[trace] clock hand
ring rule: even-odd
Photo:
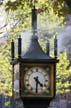
[[[39,83],[42,88],[44,86],[42,85],[44,84],[40,83],[39,79],[38,82]]]
[[[43,87],[43,84],[38,80],[39,85],[42,87]]]
[[[34,78],[36,82],[36,94],[38,91],[38,77],[39,76],[35,77]]]
[[[43,84],[39,81],[38,76],[36,77],[34,77],[35,81],[42,87],[43,87]]]

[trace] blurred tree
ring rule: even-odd
[[[0,53],[0,93],[3,93],[4,95],[8,95],[11,96],[12,95],[12,72],[11,72],[11,65],[10,65],[9,60],[10,60],[9,57],[5,55],[7,53],[5,52],[5,54],[2,53],[2,54]],[[7,50],[6,50],[7,51]],[[3,55],[2,54],[3,54]]]
[[[22,10],[24,6],[27,5],[31,6],[34,2],[35,2],[38,7],[39,2],[41,7],[42,5],[41,11],[45,10],[44,9],[44,6],[46,10],[47,8],[46,4],[49,2],[49,3],[52,2],[53,2],[53,4],[54,8],[52,8],[56,11],[54,12],[58,12],[61,16],[62,15],[61,11],[63,11],[64,14],[70,12],[71,6],[71,1],[69,0],[58,0],[60,1],[56,0],[49,0],[51,1],[45,0],[46,1],[38,0],[20,0],[22,1],[18,0],[7,0],[5,3],[5,0],[1,0],[0,3],[0,5],[4,4],[6,8],[5,8],[7,11],[11,9],[12,10],[16,10],[20,7]],[[64,6],[62,6],[63,4],[64,2]],[[60,8],[61,5],[62,8]],[[43,8],[43,9],[42,10],[42,8]]]
[[[6,24],[7,25],[9,24],[8,28],[6,29],[9,34],[9,37],[6,43],[0,47],[0,67],[1,71],[0,72],[2,73],[0,77],[1,78],[3,79],[0,82],[0,86],[2,86],[2,87],[6,92],[10,91],[9,93],[11,93],[11,85],[12,78],[11,74],[12,75],[11,71],[12,71],[10,63],[10,44],[12,40],[12,39],[16,39],[16,36],[17,38],[20,33],[21,35],[21,32],[27,30],[25,29],[31,27],[31,9],[33,4],[34,4],[32,0],[10,0],[6,1],[2,1],[1,4],[3,3],[3,6],[5,10],[7,15]],[[58,31],[63,25],[64,18],[63,16],[63,12],[62,10],[64,6],[64,1],[58,2],[57,5],[55,4],[54,0],[35,0],[35,5],[37,9],[37,13],[39,17],[38,20],[39,20],[39,24],[40,26],[46,28],[44,27],[48,28],[46,30],[47,32],[44,31],[44,30],[40,33],[42,34],[43,32],[43,38],[45,38],[45,41],[50,33],[51,35],[48,37],[52,37],[50,36],[56,34],[57,31],[58,33]],[[47,34],[48,31],[48,35]],[[3,90],[2,91],[3,93]]]
[[[68,68],[68,67],[70,63],[67,57],[66,52],[62,53],[60,53],[59,56],[59,63],[57,65],[57,75],[56,80],[57,78],[56,83],[56,87],[57,91],[56,89],[57,93],[63,93],[69,91],[70,91],[70,87],[71,83],[68,78],[70,75],[71,77],[71,67]]]

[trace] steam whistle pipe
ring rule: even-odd
[[[37,27],[37,10],[35,9],[35,5],[32,10],[32,27],[33,33],[36,33]]]
[[[56,59],[57,57],[57,50],[58,52],[57,47],[58,47],[57,44],[57,37],[55,37],[54,42],[54,55]]]
[[[12,39],[11,46],[11,55],[12,61],[15,57],[15,50],[14,45],[14,41]]]
[[[22,41],[21,36],[19,36],[18,41],[18,55],[19,59],[21,56],[21,48],[22,50],[21,46],[21,42],[22,44],[21,39]]]
[[[49,57],[50,51],[50,43],[48,39],[46,46],[46,53]]]

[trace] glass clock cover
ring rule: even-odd
[[[33,67],[29,69],[26,69],[26,72],[24,76],[24,80],[25,90],[30,93],[33,94],[39,94],[48,93],[49,91],[50,80],[48,71],[50,71],[50,69],[48,68],[45,69],[41,67]]]
[[[19,97],[19,64],[15,64],[14,67],[14,97],[17,98]]]

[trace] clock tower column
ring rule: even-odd
[[[48,108],[51,100],[55,97],[56,91],[56,63],[58,62],[57,57],[57,43],[54,44],[55,48],[54,52],[55,56],[54,58],[50,57],[49,50],[49,41],[47,45],[48,50],[47,48],[47,53],[44,52],[39,44],[36,30],[37,30],[37,11],[34,6],[34,8],[32,10],[32,27],[33,35],[31,39],[31,42],[26,52],[23,54],[21,46],[22,46],[21,40],[22,40],[20,36],[18,39],[18,58],[15,58],[14,53],[14,43],[13,41],[11,46],[12,50],[11,48],[12,56],[12,64],[14,69],[17,63],[19,68],[17,68],[18,71],[13,70],[15,71],[13,75],[18,75],[19,87],[18,86],[19,90],[18,89],[19,98],[21,98],[22,99],[24,108]],[[57,39],[55,38],[56,41],[54,42],[57,42]],[[16,76],[12,77],[15,78],[15,77]]]

